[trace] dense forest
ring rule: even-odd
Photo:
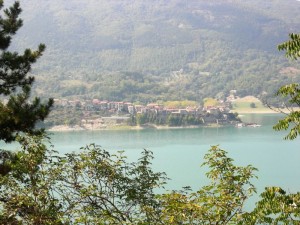
[[[174,100],[192,100],[200,102],[206,97],[224,98],[232,90],[236,90],[239,96],[253,95],[270,101],[274,93],[281,85],[299,81],[300,67],[287,60],[276,50],[276,45],[286,40],[286,34],[300,30],[299,19],[300,2],[294,0],[280,1],[203,1],[161,0],[133,1],[127,0],[113,1],[97,0],[87,1],[73,1],[45,0],[42,5],[38,0],[27,1],[23,0],[21,4],[24,10],[23,16],[25,24],[15,37],[12,51],[34,46],[41,42],[48,46],[44,56],[34,68],[33,74],[37,79],[35,93],[42,97],[90,99],[94,98],[124,101],[146,102]]]

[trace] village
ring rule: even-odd
[[[184,127],[198,125],[207,125],[205,126],[215,125],[236,124],[240,121],[236,114],[230,112],[231,102],[229,101],[224,102],[220,101],[217,105],[195,106],[187,106],[183,108],[165,106],[162,104],[154,103],[150,103],[146,105],[136,104],[129,102],[121,102],[95,99],[89,100],[78,100],[54,99],[54,110],[65,110],[81,112],[80,121],[74,122],[70,124],[60,124],[60,126],[56,126],[51,130],[61,129],[63,125],[68,125],[68,130],[91,130],[106,129],[114,127],[128,126],[135,127],[159,127],[163,126],[174,127],[182,126]]]

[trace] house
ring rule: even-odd
[[[149,103],[148,105],[147,103],[147,108],[151,109],[162,110],[164,108],[163,105],[155,103]]]
[[[180,109],[179,108],[178,113],[182,115],[187,115],[188,113],[189,112],[185,109]]]
[[[98,99],[93,99],[92,102],[93,105],[99,105],[100,104],[100,100]]]
[[[116,102],[117,107],[117,111],[120,111],[118,112],[123,111],[124,107],[124,102]]]
[[[142,105],[136,105],[134,106],[135,110],[136,113],[141,113],[142,112],[142,108],[144,108],[144,106]]]
[[[128,108],[133,105],[132,104],[131,102],[124,102],[123,109],[124,112],[129,112]]]
[[[135,107],[132,105],[130,105],[126,108],[128,109],[128,113],[132,115],[135,114]]]
[[[108,108],[108,101],[100,101],[99,106],[100,104],[100,110],[107,110]]]

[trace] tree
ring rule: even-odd
[[[291,59],[297,60],[300,56],[300,34],[291,33],[290,35],[289,33],[290,40],[287,41],[279,45],[278,46],[278,50],[282,51],[282,50],[286,51],[286,56],[289,58],[293,58]]]
[[[12,169],[5,174],[0,174],[0,224],[15,225],[15,224],[36,225],[52,224],[55,225],[65,224],[64,219],[65,212],[63,210],[59,197],[55,192],[54,188],[58,181],[58,174],[57,163],[59,163],[60,158],[56,156],[56,152],[48,149],[44,143],[44,137],[35,135],[36,136],[27,136],[17,137],[17,141],[21,144],[21,148],[14,156],[18,159],[14,161],[8,160],[6,162]]]
[[[137,125],[141,126],[142,125],[143,125],[148,122],[148,119],[146,114],[144,113],[137,113],[136,116],[136,121]]]
[[[255,177],[254,172],[256,169],[250,165],[243,167],[235,166],[232,159],[227,156],[227,152],[221,149],[217,146],[212,146],[208,153],[204,157],[205,161],[203,165],[208,167],[209,171],[206,175],[212,182],[208,185],[203,187],[196,192],[184,191],[180,192],[174,191],[168,194],[164,194],[160,197],[162,208],[162,218],[163,224],[193,224],[197,225],[238,224],[244,224],[244,215],[248,215],[242,210],[247,199],[255,192],[255,188],[251,182],[251,179]]]
[[[252,225],[259,224],[267,224],[274,225],[279,224],[296,225],[300,224],[300,193],[291,194],[293,193],[288,193],[279,187],[266,187],[264,192],[260,195],[261,199],[257,202],[254,210],[250,213],[246,213],[244,216],[244,224],[248,224]]]
[[[60,182],[56,190],[63,202],[62,204],[67,211],[72,224],[158,224],[157,221],[159,213],[159,202],[153,190],[162,186],[166,180],[164,173],[154,173],[151,168],[152,152],[145,150],[142,153],[142,157],[136,162],[130,163],[126,162],[126,158],[121,151],[117,155],[112,155],[108,152],[95,145],[90,145],[83,149],[81,153],[72,153],[66,155],[64,160],[61,160],[60,169],[61,172],[58,178]]]
[[[253,102],[250,103],[250,108],[256,108],[256,104]]]
[[[298,83],[293,83],[286,85],[282,86],[277,92],[277,96],[280,96],[284,98],[288,98],[288,102],[284,103],[284,107],[288,112],[282,110],[278,108],[276,109],[272,108],[275,110],[285,114],[285,118],[281,119],[273,128],[278,131],[281,130],[288,130],[290,126],[294,125],[290,130],[288,134],[285,138],[292,140],[296,138],[300,133],[300,111],[294,109],[294,105],[300,107],[300,87]],[[293,33],[289,35],[290,38],[291,39],[279,45],[277,49],[286,51],[286,57],[296,60],[300,57],[300,34],[295,34]]]
[[[47,148],[44,142],[45,136],[23,136],[17,138],[21,146],[21,150],[17,152],[16,156],[19,160],[11,164],[14,168],[5,175],[0,177],[0,224],[37,224],[41,225],[78,224],[117,224],[140,225],[205,224],[242,224],[248,214],[243,211],[243,205],[256,189],[251,182],[256,169],[250,165],[245,167],[235,166],[232,159],[228,158],[226,152],[217,146],[213,146],[206,155],[204,165],[208,167],[207,177],[211,180],[210,184],[201,188],[198,192],[193,192],[187,188],[182,191],[175,191],[163,194],[155,194],[156,188],[162,188],[167,179],[164,173],[154,172],[151,168],[152,152],[144,150],[141,157],[135,162],[128,162],[122,151],[114,155],[93,144],[83,148],[80,152],[62,155],[51,149]]]
[[[300,193],[288,193],[279,187],[267,187],[264,192],[260,195],[261,199],[257,202],[254,210],[250,214],[245,214],[244,219],[245,224],[269,224],[273,225],[278,224],[284,224],[293,225],[300,224]],[[300,87],[298,83],[291,83],[293,84],[284,85],[278,90],[277,95],[288,99],[288,104],[284,104],[284,108],[289,112],[285,112],[278,108],[274,110],[284,113],[286,116],[277,123],[273,128],[276,130],[287,130],[293,123],[294,125],[284,139],[294,140],[300,133],[300,110],[295,110],[293,106],[300,106]],[[278,50],[286,50],[286,57],[296,60],[300,57],[300,34],[290,34],[290,40],[283,43],[278,46]]]
[[[43,136],[23,136],[17,138],[21,146],[21,150],[16,153],[17,161],[10,165],[14,168],[4,176],[0,175],[0,224],[32,224],[36,225],[85,224],[160,224],[156,221],[160,218],[160,211],[159,202],[154,191],[166,182],[165,173],[153,172],[151,168],[152,152],[144,150],[140,159],[136,162],[128,162],[122,152],[112,155],[108,152],[95,145],[90,145],[78,152],[60,155],[55,151],[46,147]]]
[[[38,134],[43,131],[40,129],[36,129],[36,123],[45,119],[48,114],[53,103],[53,99],[49,99],[47,103],[43,104],[40,99],[37,97],[30,101],[30,95],[31,87],[35,78],[27,74],[31,71],[31,65],[41,56],[45,49],[45,45],[41,44],[35,52],[27,48],[22,55],[15,52],[11,52],[7,50],[10,45],[12,37],[13,37],[22,25],[22,20],[18,18],[22,10],[21,10],[19,2],[15,2],[10,8],[3,10],[4,15],[0,17],[0,49],[1,53],[0,58],[0,95],[7,99],[7,104],[4,101],[0,102],[0,139],[9,142],[15,140],[17,133],[24,132],[32,134]],[[0,0],[0,11],[4,6],[3,0]]]

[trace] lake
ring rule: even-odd
[[[244,122],[253,122],[263,125],[260,127],[245,127],[239,128],[233,127],[207,128],[183,129],[167,129],[163,130],[149,129],[144,130],[84,131],[62,132],[53,132],[51,135],[52,142],[57,150],[61,153],[76,151],[90,143],[94,143],[113,153],[124,149],[129,161],[137,160],[141,156],[140,154],[144,148],[150,150],[154,153],[153,170],[157,172],[166,172],[168,177],[171,179],[166,186],[166,190],[178,190],[185,186],[190,186],[195,190],[206,184],[208,180],[205,176],[207,170],[199,166],[203,163],[203,157],[209,149],[211,145],[218,145],[223,149],[227,151],[229,156],[235,160],[235,165],[244,166],[250,164],[259,169],[257,173],[258,179],[253,181],[258,190],[258,193],[262,192],[266,186],[279,186],[290,192],[300,191],[300,138],[292,141],[282,140],[287,132],[276,132],[271,128],[282,116],[278,114],[250,114],[240,116]],[[258,197],[258,194],[248,202],[247,208],[253,206]],[[17,149],[15,145],[5,148]]]
[[[265,186],[280,186],[291,192],[300,190],[300,150],[299,146],[300,142],[299,138],[293,141],[282,140],[287,132],[276,132],[271,128],[281,116],[278,114],[249,114],[241,117],[244,122],[255,122],[263,126],[255,128],[251,127],[236,128],[232,127],[210,128],[180,129],[172,129],[160,130],[150,129],[146,130],[114,131],[96,131],[54,132],[52,136],[52,141],[58,151],[62,153],[73,151],[78,151],[80,147],[84,146],[89,143],[95,143],[112,152],[123,150],[130,160],[135,160],[139,158],[141,151],[145,148],[154,152],[153,170],[166,172],[168,177],[172,179],[168,182],[167,189],[179,189],[184,186],[190,186],[195,190],[207,182],[205,175],[206,169],[200,167],[203,161],[203,156],[207,152],[211,145],[217,145],[229,152],[229,156],[235,160],[235,164],[244,166],[250,164],[259,169],[257,173],[259,179],[254,181],[260,193]]]

